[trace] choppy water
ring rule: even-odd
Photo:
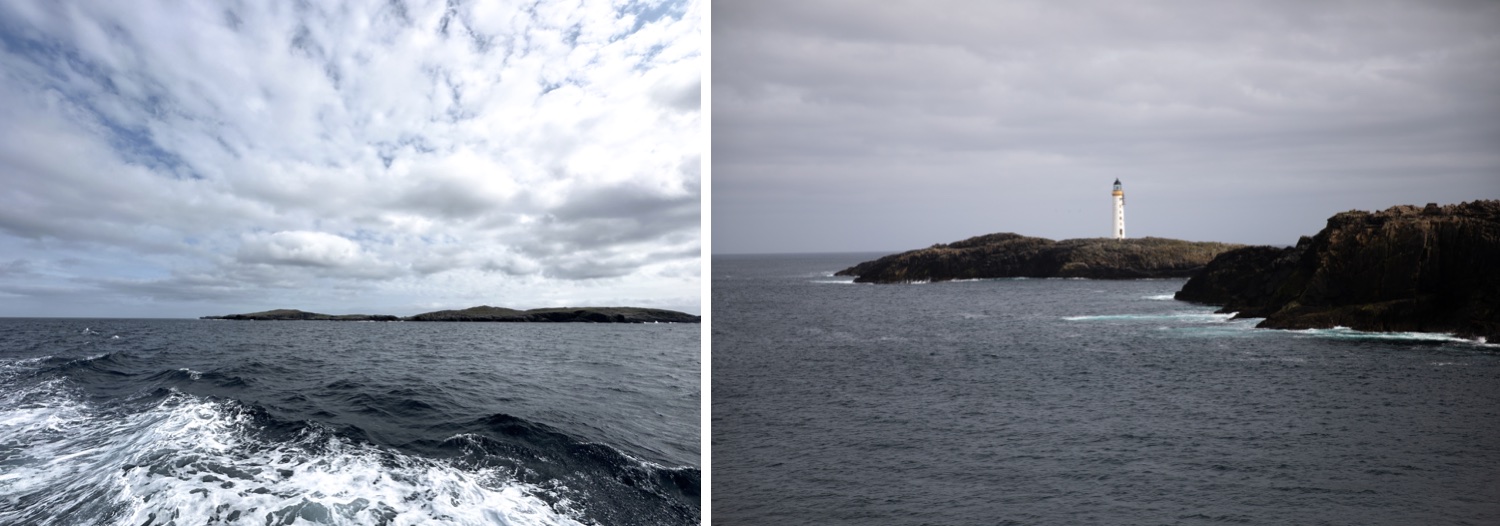
[[[0,319],[0,524],[517,524],[697,524],[699,516],[699,326],[665,325],[260,322],[163,320]]]
[[[713,263],[712,440],[715,523],[742,524],[1500,524],[1500,348],[1442,335],[1361,333],[1347,330],[1277,331],[1253,329],[1254,320],[1231,320],[1207,307],[1170,300],[1183,281],[995,280],[913,285],[857,285],[830,273],[876,255],[715,257]]]

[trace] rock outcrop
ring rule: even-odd
[[[1213,242],[1195,242],[1151,237],[1121,240],[1106,238],[1074,239],[1059,241],[1010,233],[997,233],[887,256],[839,271],[836,275],[857,276],[856,283],[893,283],[1017,277],[1070,277],[1104,279],[1125,279],[1183,277],[1191,276],[1219,254],[1243,246]]]
[[[548,322],[621,323],[699,323],[702,317],[681,312],[661,309],[626,307],[538,308],[524,311],[500,307],[480,306],[466,309],[436,311],[403,318],[391,315],[332,315],[289,309],[279,309],[253,313],[218,316],[204,316],[200,319],[272,321],[303,320],[326,321],[389,321]]]
[[[1488,200],[1445,206],[1398,206],[1379,212],[1350,211],[1334,215],[1316,236],[1302,238],[1294,248],[1249,247],[1221,254],[1176,294],[1177,299],[1223,306],[1220,312],[1238,312],[1237,317],[1264,317],[1259,327],[1291,329],[1345,327],[1369,331],[1411,331],[1452,333],[1467,337],[1500,338],[1500,201]]]

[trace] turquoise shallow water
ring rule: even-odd
[[[713,279],[712,437],[715,522],[736,524],[1492,524],[1500,520],[1500,374],[1500,348],[1442,335],[1361,333],[1347,330],[1281,331],[1253,329],[1254,320],[1232,320],[1208,307],[1170,300],[1182,280],[1115,281],[1014,279],[907,285],[858,285],[830,273],[875,255],[716,256]]]

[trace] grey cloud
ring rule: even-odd
[[[504,257],[502,258],[488,258],[478,265],[478,269],[488,272],[496,272],[508,275],[530,275],[538,273],[541,269],[540,265],[534,261],[520,257]]]
[[[544,272],[548,276],[564,279],[590,279],[613,278],[627,275],[631,269],[648,264],[695,258],[702,249],[695,243],[674,250],[658,252],[626,251],[604,251],[576,252],[554,258]]]
[[[18,258],[3,262],[0,262],[0,277],[18,277],[30,275],[34,273],[35,264],[30,260]]]
[[[398,196],[395,204],[403,208],[429,216],[455,220],[472,220],[493,214],[502,209],[503,201],[483,195],[461,181],[450,179],[424,179]]]
[[[1264,2],[1224,5],[1178,2],[1056,4],[1044,2],[889,2],[872,6],[836,1],[723,4],[714,16],[715,251],[884,250],[915,247],[998,230],[1065,238],[1100,235],[1089,206],[1108,206],[1093,193],[1120,176],[1133,197],[1133,231],[1161,236],[1263,243],[1286,242],[1315,229],[1327,215],[1350,208],[1500,196],[1500,125],[1500,42],[1486,36],[1500,25],[1500,5],[1475,3],[1318,3]],[[1197,220],[1193,213],[1253,219],[1220,225]],[[1273,219],[1261,212],[1293,203],[1303,208]]]
[[[87,289],[80,290],[77,286],[45,284],[18,283],[0,283],[0,293],[26,297],[66,297],[74,299],[83,299],[96,295],[96,291]]]
[[[559,265],[544,265],[550,268],[557,266],[554,276],[597,276],[611,272],[624,274],[647,261],[659,261],[662,257],[641,244],[652,239],[696,238],[700,221],[699,199],[695,187],[688,194],[645,188],[631,184],[625,184],[583,189],[570,196],[566,203],[550,210],[529,241],[518,244],[516,248],[545,262],[558,258],[569,258],[580,253],[595,257],[596,252],[624,246],[641,257],[621,257],[599,258],[587,264],[569,260]],[[611,271],[584,268],[614,262],[619,267]]]
[[[662,223],[668,230],[696,224],[698,217],[696,187],[687,192],[668,189],[645,188],[636,184],[620,184],[583,189],[570,196],[566,203],[549,211],[558,220],[564,222],[593,219],[636,220],[648,223]]]
[[[538,274],[542,268],[539,262],[523,254],[512,253],[507,249],[498,245],[489,247],[483,251],[476,251],[471,247],[454,244],[429,246],[421,255],[413,259],[409,270],[422,275],[428,275],[464,269],[476,269],[489,273],[498,273],[510,276],[524,276]]]
[[[701,79],[693,75],[688,83],[674,80],[665,80],[661,82],[653,96],[658,103],[679,112],[696,112],[701,110]]]
[[[267,296],[269,286],[262,284],[248,284],[244,282],[201,275],[184,275],[161,279],[89,278],[81,280],[102,292],[128,297],[144,298],[155,301],[169,301],[201,304],[229,300],[257,299]]]

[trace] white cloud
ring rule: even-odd
[[[696,297],[697,284],[662,277],[658,265],[696,265],[698,173],[681,167],[701,156],[696,98],[702,4],[669,2],[663,16],[637,25],[635,2],[470,2],[456,5],[436,1],[238,4],[7,2],[0,6],[0,119],[0,249],[31,261],[76,258],[85,264],[48,275],[59,288],[78,283],[124,297],[144,291],[214,286],[223,298],[266,288],[288,287],[262,299],[290,307],[317,287],[362,287],[398,308],[437,301],[456,307],[475,292],[505,289],[517,307],[557,286],[605,297],[632,280],[659,285],[638,299]],[[195,315],[202,305],[160,305],[159,313]],[[435,277],[443,274],[485,276],[462,286]]]
[[[365,255],[358,244],[342,237],[321,232],[301,231],[282,231],[269,234],[260,234],[247,237],[238,254],[240,260],[253,263],[261,263],[327,267],[334,268],[357,264]]]

